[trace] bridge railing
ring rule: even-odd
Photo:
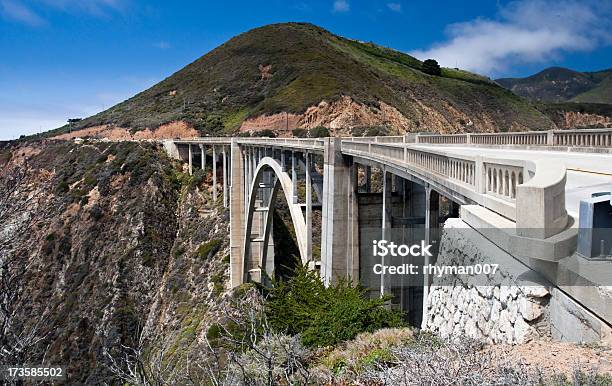
[[[554,145],[563,146],[581,146],[604,147],[612,147],[612,129],[598,129],[594,130],[566,130],[553,132],[554,138]]]
[[[176,144],[215,144],[231,144],[231,137],[196,137],[194,138],[178,138],[170,140]]]
[[[418,134],[416,137],[416,143],[439,144],[465,144],[469,143],[468,136],[467,134]]]
[[[240,144],[244,144],[258,146],[285,146],[290,148],[307,149],[317,151],[323,151],[324,147],[324,139],[320,138],[252,138],[245,137],[237,139]]]
[[[451,144],[500,145],[523,145],[546,146],[569,146],[592,147],[612,147],[612,129],[601,128],[601,129],[567,130],[533,131],[523,132],[493,133],[442,134],[416,134],[416,143],[431,144]]]
[[[378,143],[413,143],[416,141],[414,140],[415,136],[413,135],[404,135],[402,136],[373,136],[355,137],[351,137],[343,138],[343,142],[344,141],[373,142]]]
[[[451,155],[444,152],[428,149],[419,149],[408,145],[350,141],[342,141],[342,151],[350,155],[363,156],[383,164],[392,164],[417,172],[429,180],[445,185],[452,184],[451,189],[463,195],[469,199],[523,226],[528,225],[537,212],[543,217],[556,219],[537,227],[543,231],[547,238],[552,234],[550,229],[558,230],[566,215],[555,208],[565,208],[564,181],[565,170],[564,166],[539,163],[534,164],[515,159],[501,159],[475,156]],[[529,186],[525,183],[538,176]],[[539,195],[542,199],[534,200]],[[550,178],[541,175],[555,176]]]

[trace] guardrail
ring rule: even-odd
[[[612,147],[612,129],[586,129],[582,130],[558,130],[519,132],[497,133],[477,133],[455,134],[417,134],[415,138],[416,143],[433,144],[450,144],[499,145],[524,145],[547,146],[568,146],[591,147]]]
[[[554,145],[567,146],[612,147],[612,129],[607,130],[601,129],[603,130],[571,130],[554,132]]]
[[[307,139],[299,138],[240,138],[236,141],[242,145],[263,146],[270,146],[285,147],[289,148],[310,150],[318,152],[324,152],[324,138],[318,138]]]
[[[561,231],[567,222],[567,215],[565,211],[565,166],[541,162],[531,164],[523,160],[453,155],[440,151],[420,149],[403,144],[390,144],[351,140],[342,142],[342,152],[351,155],[365,157],[383,164],[391,164],[411,170],[429,180],[445,186],[486,208],[515,222],[523,228],[536,228],[534,218],[541,218],[537,223],[538,233],[524,235],[536,238],[546,238]]]
[[[343,141],[357,141],[364,142],[387,143],[415,143],[416,135],[412,134],[408,134],[401,136],[372,136],[356,137],[352,137],[342,138]]]

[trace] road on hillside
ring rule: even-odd
[[[477,156],[477,155],[494,158],[530,160],[545,159],[557,160],[568,168],[566,188],[566,210],[573,216],[578,218],[580,200],[591,197],[591,193],[612,191],[612,154],[601,154],[570,152],[546,151],[522,150],[475,147],[423,145],[415,145],[414,147],[419,148],[440,150],[441,148],[446,152],[459,155]]]

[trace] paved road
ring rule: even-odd
[[[564,152],[481,148],[472,147],[444,146],[444,151],[460,155],[479,155],[498,158],[531,160],[542,159],[550,159],[557,160],[561,163],[565,163],[568,170],[566,188],[566,208],[569,213],[577,218],[579,210],[579,203],[581,199],[588,198],[595,192],[612,191],[612,154],[572,153]],[[440,146],[420,145],[416,147],[440,150]]]

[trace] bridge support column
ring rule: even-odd
[[[217,165],[217,159],[216,148],[213,144],[212,148],[213,158],[212,181],[212,194],[213,204],[215,204],[217,200],[217,173],[216,169]]]
[[[263,214],[263,220],[262,224],[263,234],[263,238],[260,259],[263,265],[261,275],[262,279],[261,283],[267,285],[271,284],[265,280],[266,276],[272,278],[274,277],[274,271],[275,267],[274,263],[275,255],[273,233],[273,228],[274,204],[276,185],[276,179],[272,172],[269,171],[264,173],[263,178],[263,183],[262,200],[263,204],[267,206],[267,210]]]
[[[206,165],[206,160],[205,149],[204,145],[201,144],[199,145],[201,157],[201,168],[204,172]]]
[[[228,183],[227,185],[228,175],[227,161],[226,152],[226,147],[224,146],[222,147],[223,167],[223,205],[226,209],[228,206]]]
[[[241,192],[243,196],[243,201],[244,203],[248,202],[248,167],[249,163],[248,158],[248,153],[245,149],[241,149],[241,157],[242,165],[244,169],[242,173],[242,184],[243,188]],[[246,205],[244,205],[244,210],[245,210],[244,214],[246,217]],[[235,167],[232,162],[232,167],[235,168]],[[232,194],[234,191],[232,187]],[[233,154],[233,148],[232,150],[232,156]]]
[[[439,246],[438,233],[439,235],[439,201],[440,197],[438,192],[428,187],[426,189],[425,238],[425,244],[432,244],[431,251],[434,257],[433,259],[428,256],[424,256],[424,266],[435,263],[435,259],[437,255],[437,251]],[[430,275],[424,273],[423,282],[423,310],[422,323],[426,323],[428,319],[427,310],[427,301],[431,279]]]
[[[324,283],[328,285],[339,278],[347,278],[352,274],[353,260],[358,258],[358,245],[355,238],[349,236],[352,226],[356,228],[358,224],[350,224],[357,221],[356,210],[352,207],[357,205],[355,192],[356,186],[356,179],[350,174],[352,159],[342,156],[340,138],[326,138],[324,144],[324,168],[322,226],[321,257],[321,275]]]
[[[281,149],[280,152],[280,159],[281,169],[283,172],[286,171],[285,151],[284,149]]]
[[[372,175],[371,166],[367,165],[365,167],[365,192],[367,193],[371,192],[371,183]]]
[[[381,240],[389,240],[391,235],[392,221],[392,204],[391,200],[392,196],[392,183],[393,175],[387,172],[385,168],[383,168],[382,173],[383,171],[382,208]],[[388,291],[390,289],[388,284],[385,279],[385,274],[380,274],[380,297],[384,296]],[[385,258],[381,257],[381,263],[384,267],[386,265]]]
[[[305,217],[306,223],[306,256],[309,262],[312,261],[312,192],[311,169],[311,155],[306,151],[304,161],[305,165],[306,199],[306,208],[305,212],[306,218]]]
[[[242,260],[243,252],[244,238],[245,201],[244,191],[246,190],[244,183],[246,174],[244,168],[245,163],[243,158],[242,151],[235,138],[233,137],[231,147],[231,164],[232,170],[231,175],[232,181],[231,185],[230,206],[230,283],[233,288],[243,283],[243,264]]]
[[[193,173],[193,161],[192,146],[190,143],[188,146],[188,159],[189,171],[189,175],[192,175]]]
[[[297,204],[298,202],[297,184],[298,184],[297,170],[296,168],[297,164],[296,159],[296,155],[294,151],[292,151],[291,154],[291,164],[292,172],[291,170],[292,186],[292,196],[293,204]]]

